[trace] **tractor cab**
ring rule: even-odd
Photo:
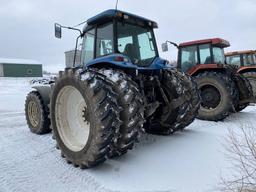
[[[222,66],[222,68],[224,63],[225,65],[225,59],[224,48],[229,47],[230,45],[228,41],[218,38],[214,38],[216,39],[209,39],[194,41],[182,43],[177,47],[179,47],[178,60],[178,68],[182,69],[182,71],[192,74],[198,70],[200,68],[218,68]]]
[[[226,58],[226,60],[227,64],[239,66],[237,67],[247,67],[256,66],[256,50],[248,50],[246,51],[240,51],[232,52],[228,52],[225,54]]]
[[[153,30],[158,27],[157,23],[148,19],[129,13],[117,10],[108,10],[87,20],[86,24],[82,31],[80,36],[83,40],[82,47],[81,65],[85,67],[98,67],[110,65],[110,66],[120,68],[120,67],[138,69],[156,69],[165,68],[166,60],[159,59],[159,57],[155,36]]]
[[[229,52],[225,54],[226,56],[226,60],[227,64],[235,66],[239,68],[237,72],[247,78],[252,86],[254,96],[256,99],[256,50],[246,50],[248,51],[243,51]]]

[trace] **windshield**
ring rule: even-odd
[[[255,54],[244,54],[243,56],[244,66],[250,66],[255,65],[255,61],[256,63],[255,58]]]
[[[213,53],[214,63],[217,64],[224,64],[225,62],[225,56],[223,48],[215,47],[213,47]]]
[[[240,55],[234,55],[230,56],[227,56],[226,59],[227,64],[239,66],[238,67],[242,66],[241,65],[241,60]]]
[[[156,57],[157,55],[157,50],[155,40],[153,34],[153,30],[150,28],[141,27],[141,26],[118,22],[117,29],[117,30],[118,52],[128,56],[134,64],[141,66],[146,66],[151,64]]]

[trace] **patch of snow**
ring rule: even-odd
[[[52,76],[48,76],[48,77],[39,78],[35,78],[30,81],[30,84],[34,86],[39,85],[47,85],[53,83],[54,83],[55,79],[54,78],[56,77]]]

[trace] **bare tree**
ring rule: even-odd
[[[225,178],[226,179],[222,178],[222,186],[221,191],[230,192],[256,192],[256,125],[254,125],[250,122],[246,122],[248,123],[241,124],[239,130],[229,129],[229,132],[227,141],[229,145],[226,147],[229,160],[233,163],[233,167],[231,171],[233,175],[229,179]]]

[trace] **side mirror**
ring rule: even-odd
[[[56,23],[55,24],[55,37],[61,39],[62,35],[62,26],[60,24]]]
[[[165,43],[163,43],[162,46],[162,50],[163,52],[167,52],[168,50],[168,46],[167,42]]]

